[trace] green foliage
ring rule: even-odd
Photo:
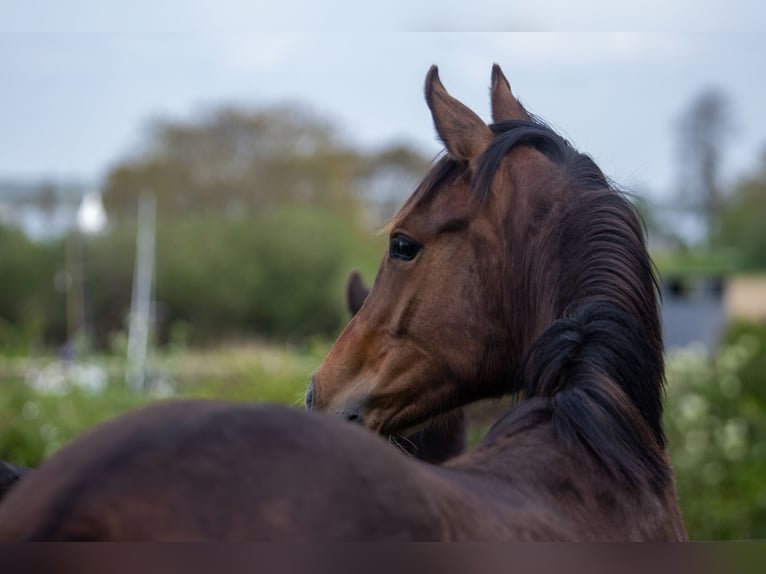
[[[678,494],[690,536],[695,539],[732,539],[763,538],[766,534],[766,490],[763,485],[766,474],[766,328],[752,325],[738,325],[732,329],[718,355],[712,360],[700,352],[690,349],[673,355],[668,362],[668,405],[665,419],[677,481]]]
[[[731,275],[748,267],[747,266],[736,249],[688,249],[671,252],[660,253],[653,256],[653,260],[662,278],[678,276],[689,278],[700,277],[723,276]]]
[[[63,251],[61,245],[56,243],[34,243],[21,232],[13,228],[0,226],[0,350],[6,354],[22,354],[31,352],[41,345],[48,335],[62,332],[64,327],[64,295],[57,291],[54,284],[56,273],[62,269]]]
[[[137,194],[150,189],[156,196],[158,212],[161,216],[180,216],[218,213],[253,212],[283,205],[333,206],[336,211],[355,213],[357,206],[354,182],[364,163],[362,156],[342,143],[331,123],[299,106],[276,106],[271,108],[251,110],[233,107],[219,107],[185,121],[158,120],[152,124],[143,155],[122,162],[108,176],[105,188],[106,211],[121,219],[135,215]]]
[[[349,272],[355,268],[369,268],[377,264],[383,246],[374,237],[358,230],[344,218],[326,210],[302,208],[283,208],[258,216],[231,218],[202,218],[168,222],[158,231],[156,296],[165,311],[164,324],[169,327],[180,321],[188,327],[188,341],[209,343],[236,336],[296,340],[316,335],[328,337],[336,335],[346,320],[343,302],[343,286]]]
[[[0,458],[19,464],[33,466],[39,463],[78,434],[96,424],[146,402],[149,398],[130,391],[121,385],[110,385],[100,394],[93,394],[76,386],[68,387],[60,393],[49,394],[35,391],[21,379],[7,379],[3,380],[3,392],[0,396]]]
[[[20,359],[0,361],[0,377],[3,381],[3,391],[0,395],[0,459],[31,466],[36,465],[80,433],[99,423],[149,402],[169,397],[200,398],[239,401],[266,401],[297,405],[302,403],[309,375],[318,365],[327,348],[325,343],[299,350],[251,344],[246,346],[230,346],[214,350],[164,354],[153,359],[152,366],[154,379],[148,392],[133,390],[124,385],[124,364],[104,357],[92,360],[87,367],[107,377],[104,386],[82,386],[86,376],[78,366],[42,360],[23,365],[26,376],[11,374],[9,364]],[[43,373],[48,384],[29,385],[28,381],[33,370],[32,383]]]
[[[732,188],[718,197],[715,209],[709,211],[707,215],[710,232],[709,241],[692,249],[681,249],[669,252],[655,254],[654,259],[661,271],[668,273],[689,275],[700,274],[722,274],[738,272],[748,272],[766,269],[766,226],[762,225],[766,218],[766,153],[756,169]]]
[[[115,164],[102,189],[111,227],[106,234],[84,238],[74,235],[45,245],[33,243],[11,228],[0,229],[0,354],[29,353],[31,348],[60,346],[80,324],[79,293],[84,292],[85,328],[99,350],[123,348],[132,287],[138,195],[148,191],[156,196],[157,214],[156,292],[159,342],[212,343],[241,337],[297,341],[312,336],[333,336],[345,321],[343,288],[348,272],[357,268],[371,281],[384,249],[382,239],[360,229],[391,215],[389,202],[410,191],[427,164],[420,154],[407,146],[394,146],[364,153],[345,142],[331,122],[295,105],[256,109],[217,107],[186,120],[160,120],[152,123],[142,152]],[[67,325],[67,285],[71,286],[68,316],[74,325]]]
[[[766,227],[764,223],[766,219],[766,153],[757,172],[742,181],[735,189],[732,195],[728,198],[724,207],[720,214],[719,232],[716,238],[716,244],[736,251],[743,262],[743,266],[748,269],[766,269]]]
[[[343,297],[345,280],[352,269],[360,269],[369,280],[373,277],[384,248],[383,238],[359,229],[350,219],[328,209],[284,206],[257,215],[190,217],[159,222],[157,233],[155,296],[157,300],[158,340],[163,344],[182,339],[184,344],[214,344],[237,338],[255,338],[296,342],[314,336],[333,337],[347,320]],[[56,290],[53,279],[66,268],[65,240],[49,244],[34,243],[12,229],[0,228],[0,277],[4,278],[0,294],[0,354],[29,354],[33,349],[63,344],[66,337],[66,292]],[[98,349],[125,350],[118,340],[126,328],[130,304],[135,248],[135,223],[116,225],[106,234],[85,239],[73,264],[78,267],[83,258],[88,321]]]

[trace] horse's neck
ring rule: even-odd
[[[576,347],[602,345],[604,353],[592,353],[592,358],[602,362],[600,369],[616,382],[636,404],[653,428],[661,427],[661,389],[664,378],[663,351],[659,311],[651,262],[643,242],[643,232],[638,219],[628,201],[614,190],[581,191],[574,205],[565,204],[551,216],[551,220],[522,261],[522,268],[526,283],[516,297],[516,307],[526,309],[528,314],[520,328],[524,328],[522,362],[539,346],[542,337],[552,338],[551,330],[558,330],[559,346],[552,342],[549,352],[562,354],[575,336],[578,340]],[[526,295],[530,304],[520,304]]]
[[[466,445],[466,416],[463,410],[458,410],[434,421],[424,428],[402,438],[397,444],[406,452],[423,461],[436,464],[442,463],[464,452]]]

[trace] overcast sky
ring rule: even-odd
[[[522,103],[560,130],[617,181],[662,199],[673,187],[677,171],[676,122],[699,91],[712,86],[725,90],[731,99],[738,135],[727,147],[727,175],[731,178],[751,168],[766,149],[766,40],[761,29],[766,20],[766,4],[748,0],[612,1],[610,17],[597,9],[604,2],[550,0],[534,14],[514,8],[509,1],[472,0],[437,15],[434,1],[387,1],[370,8],[357,0],[334,1],[331,14],[324,3],[310,0],[272,2],[135,0],[117,10],[111,2],[91,0],[0,2],[0,179],[49,177],[85,180],[98,184],[111,166],[138,146],[148,120],[159,116],[183,118],[214,104],[234,102],[254,106],[288,100],[302,102],[335,120],[350,140],[364,146],[381,146],[398,140],[413,143],[432,156],[439,150],[422,93],[424,75],[431,64],[438,64],[446,89],[489,120],[488,89],[492,62],[500,63]],[[542,29],[581,30],[576,33],[530,33]],[[629,29],[635,32],[597,32],[603,29]]]

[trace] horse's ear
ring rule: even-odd
[[[493,121],[497,122],[509,120],[530,120],[531,117],[511,91],[510,85],[499,65],[494,64],[492,70],[491,93],[491,100]]]
[[[449,154],[456,159],[472,160],[482,153],[493,139],[493,133],[482,119],[466,106],[448,94],[441,82],[438,75],[438,70],[437,66],[432,66],[426,76],[425,89],[426,100],[433,117],[437,133],[445,145]]]
[[[347,309],[352,317],[357,313],[362,306],[369,292],[369,288],[364,283],[360,275],[357,271],[353,271],[348,278],[346,289],[346,297]]]

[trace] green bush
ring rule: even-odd
[[[0,395],[0,459],[11,461],[18,464],[35,466],[82,431],[125,411],[145,403],[150,398],[117,384],[108,385],[102,392],[95,394],[76,386],[70,386],[57,393],[37,392],[20,379],[5,379],[3,383],[3,391]]]
[[[158,221],[156,243],[155,294],[159,343],[219,344],[227,340],[258,338],[286,342],[299,342],[313,336],[333,338],[347,320],[344,304],[344,284],[351,269],[361,269],[371,280],[384,249],[382,238],[359,229],[348,217],[325,209],[285,206],[257,215],[194,217]],[[66,266],[67,239],[47,244],[32,243],[19,232],[0,226],[0,355],[26,354],[44,347],[54,348],[66,341],[66,299],[64,273]],[[136,224],[122,224],[99,236],[69,239],[75,267],[84,259],[84,289],[89,330],[98,350],[109,350],[126,329],[130,305],[135,252]],[[59,290],[54,286],[59,275]]]
[[[41,348],[46,341],[63,337],[65,326],[65,308],[63,292],[57,290],[55,286],[56,275],[64,269],[64,254],[61,242],[34,243],[16,228],[0,226],[0,353],[19,355],[27,354]]]
[[[370,267],[370,261],[377,261],[383,251],[375,239],[358,231],[342,217],[323,210],[303,208],[283,208],[258,217],[186,220],[165,223],[158,232],[156,298],[164,305],[167,325],[180,320],[187,324],[192,342],[215,342],[240,334],[282,340],[298,340],[314,335],[333,337],[347,320],[343,304],[343,285],[350,270],[355,267]]]
[[[54,360],[25,361],[23,369],[9,369],[10,360],[0,361],[0,378],[2,385],[0,396],[0,459],[24,465],[34,466],[86,429],[127,411],[153,401],[171,397],[200,398],[239,401],[267,401],[301,406],[310,373],[317,367],[329,347],[326,343],[316,343],[301,350],[253,344],[232,346],[204,351],[188,351],[157,356],[150,361],[151,379],[147,390],[133,390],[124,383],[125,361],[96,356],[85,364],[67,364]],[[84,385],[82,381],[95,380],[97,384]],[[90,376],[83,376],[82,369],[90,369]]]
[[[667,367],[668,389],[668,405],[665,417],[680,501],[689,533],[693,539],[743,539],[766,538],[766,327],[740,324],[733,327],[715,358],[709,358],[700,350],[690,349],[671,355]]]

